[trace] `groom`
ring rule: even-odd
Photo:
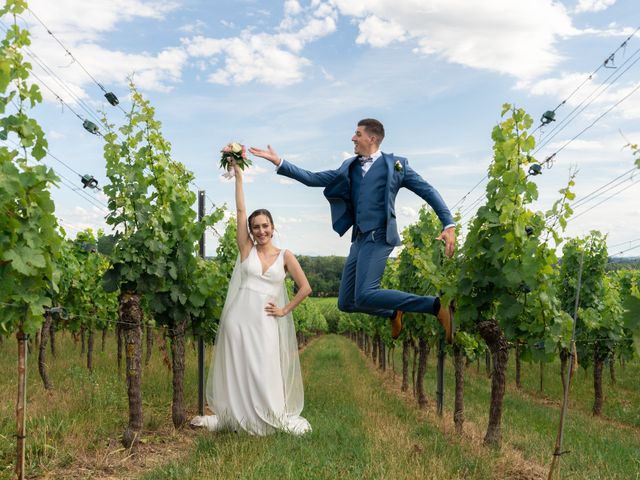
[[[391,318],[392,338],[397,338],[402,328],[402,317],[404,312],[432,313],[436,316],[444,329],[447,342],[452,344],[453,334],[453,314],[451,306],[441,305],[438,297],[416,295],[396,290],[387,290],[379,288],[388,257],[395,246],[401,245],[396,223],[395,198],[400,188],[405,187],[417,194],[433,208],[445,228],[436,239],[444,241],[446,255],[452,257],[455,244],[455,227],[452,216],[438,192],[409,167],[407,159],[380,152],[379,148],[385,134],[382,123],[374,119],[363,119],[358,124],[352,139],[356,156],[347,159],[338,169],[319,172],[310,172],[280,158],[270,145],[267,150],[252,148],[248,149],[252,154],[270,161],[277,167],[277,173],[314,187],[324,187],[324,194],[330,204],[333,229],[342,236],[352,226],[351,247],[342,274],[337,307],[344,312],[360,312]]]

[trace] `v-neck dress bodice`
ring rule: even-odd
[[[280,251],[277,257],[264,273],[262,271],[262,263],[254,246],[247,257],[241,264],[242,284],[241,288],[252,290],[258,293],[273,296],[277,295],[284,281],[286,274],[284,267],[284,248]]]

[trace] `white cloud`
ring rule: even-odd
[[[52,130],[48,132],[47,137],[55,140],[60,139],[64,139],[65,137],[66,136],[62,133],[55,130]]]
[[[551,0],[542,0],[535,2],[514,2],[510,0],[488,0],[471,4],[466,0],[356,0],[332,0],[341,14],[355,17],[360,30],[358,41],[375,46],[386,46],[393,40],[414,42],[416,53],[438,56],[448,61],[470,67],[495,71],[523,78],[533,76],[557,64],[562,59],[553,45],[559,37],[574,35],[579,32],[571,25],[571,20],[564,6]]]
[[[332,82],[336,81],[335,80],[335,77],[331,74],[323,67],[321,67],[321,72],[324,78],[329,81]]]
[[[562,150],[561,155],[556,156],[556,163],[560,162],[564,165],[573,164],[594,166],[602,166],[608,169],[614,165],[625,171],[634,165],[632,155],[626,146],[630,141],[634,142],[640,138],[640,131],[627,131],[625,132],[614,132],[591,139],[575,139]],[[545,151],[555,151],[567,143],[565,139],[551,142],[545,146]],[[603,180],[598,173],[595,177],[595,181]],[[546,137],[542,136],[542,143]]]
[[[30,8],[64,44],[70,41],[73,45],[79,42],[96,41],[103,33],[115,30],[123,22],[127,22],[139,18],[145,18],[159,20],[165,18],[166,14],[177,9],[179,3],[165,0],[93,0],[89,2],[78,0],[59,0],[52,2],[45,0],[32,0],[28,3]],[[37,21],[29,12],[23,16],[29,24],[39,25]],[[73,11],[73,15],[68,14]]]
[[[284,10],[286,15],[297,15],[301,13],[302,12],[302,8],[300,4],[297,0],[286,0],[284,4]]]
[[[322,75],[322,77],[330,83],[332,87],[341,87],[345,86],[345,82],[341,80],[337,80],[333,74],[332,74],[323,67],[320,67],[320,71]]]
[[[61,225],[65,230],[68,237],[74,238],[78,232],[90,228],[95,233],[100,229],[111,231],[111,227],[107,225],[105,221],[105,214],[101,209],[94,207],[85,208],[80,206],[76,206],[69,210],[65,209],[56,213]]]
[[[401,206],[399,210],[399,213],[403,216],[407,217],[411,219],[416,219],[418,218],[418,214],[416,210],[408,206]]]
[[[610,145],[605,145],[602,140],[585,140],[577,139],[572,141],[570,145],[566,147],[567,151],[587,152],[594,153],[597,151],[599,153],[603,153],[607,151]],[[554,149],[560,147],[561,143],[553,143],[549,144],[550,148]],[[562,142],[563,145],[566,142]]]
[[[385,2],[362,0],[333,0],[333,4],[337,6],[343,15],[361,17],[365,15],[368,11],[367,7],[372,8],[381,8],[385,6],[379,4]]]
[[[271,16],[271,12],[269,10],[263,9],[256,9],[247,13],[247,16],[252,17],[258,17],[260,16],[269,17]]]
[[[636,29],[632,27],[618,27],[615,23],[611,23],[605,28],[593,28],[591,27],[580,30],[576,35],[592,35],[602,37],[627,37],[632,34]]]
[[[579,0],[575,8],[575,13],[586,12],[596,12],[604,10],[615,4],[616,0]]]
[[[269,35],[253,35],[247,32],[241,37],[223,41],[219,47],[214,49],[218,53],[224,52],[227,56],[224,66],[213,73],[208,78],[209,82],[223,84],[243,84],[253,81],[259,81],[270,85],[283,86],[292,84],[302,80],[302,69],[310,64],[309,60],[284,49],[281,42]]]
[[[277,224],[280,224],[302,223],[303,219],[302,218],[294,217],[287,217],[277,216],[275,220]]]
[[[551,78],[547,78],[533,82],[525,80],[517,81],[515,89],[526,90],[530,93],[536,95],[552,95],[562,97],[566,97],[579,85],[583,83],[591,73],[575,72],[562,74],[560,77]]]
[[[618,102],[622,102],[614,108],[607,116],[618,115],[625,119],[635,119],[640,118],[640,91],[636,90],[639,82],[616,84],[612,84],[608,77],[599,82],[598,75],[594,75],[587,81],[589,74],[577,72],[564,74],[559,77],[548,78],[534,82],[521,81],[516,84],[516,89],[525,90],[534,95],[546,95],[554,98],[566,100],[566,107],[578,108],[576,115],[580,115],[587,119],[594,119]],[[558,110],[558,119],[562,115],[569,115],[571,111]]]
[[[182,40],[183,46],[192,57],[200,57],[223,60],[223,65],[208,76],[208,81],[225,85],[234,84],[243,84],[255,81],[276,86],[286,86],[302,81],[304,69],[312,63],[300,54],[304,46],[335,31],[336,27],[336,15],[334,10],[325,3],[321,4],[313,11],[304,10],[297,1],[288,1],[285,5],[285,17],[280,24],[279,31],[275,33],[256,33],[250,28],[245,29],[239,36],[224,38],[212,38],[200,36]],[[324,15],[318,17],[318,11]]]
[[[199,19],[194,22],[189,24],[186,24],[178,28],[179,31],[192,34],[195,33],[199,33],[206,27],[206,23]],[[224,20],[221,20],[221,23],[226,26],[228,26]],[[233,26],[233,24],[230,25]]]
[[[114,85],[126,85],[128,76],[132,75],[136,84],[140,89],[166,92],[172,89],[171,83],[180,81],[183,67],[186,65],[187,55],[183,50],[173,47],[167,48],[156,55],[144,54],[131,54],[119,51],[108,50],[96,44],[82,44],[72,49],[74,56],[81,60],[82,64],[91,74],[95,78],[109,89]],[[40,67],[35,67],[36,74],[66,102],[73,104],[77,103],[74,96],[85,100],[88,96],[84,89],[93,82],[76,64],[74,69],[57,69],[56,73],[63,81],[69,90],[62,88],[57,80],[42,71]],[[41,56],[48,57],[47,65],[59,63],[64,57],[64,51],[55,49],[53,43],[47,46],[41,45],[37,48]],[[56,99],[47,88],[43,86],[43,95],[50,100]]]
[[[385,47],[395,41],[400,42],[406,39],[405,30],[398,24],[392,21],[384,20],[374,15],[370,15],[358,25],[359,30],[359,34],[356,40],[357,44],[369,44],[374,47]]]
[[[46,2],[42,0],[33,0],[29,6],[38,17],[72,54],[73,58],[52,38],[34,16],[27,12],[23,17],[29,27],[32,37],[31,52],[36,53],[37,59],[31,53],[28,58],[34,66],[34,72],[59,96],[67,103],[76,104],[78,99],[85,100],[89,97],[85,90],[94,82],[82,69],[78,63],[82,64],[98,82],[105,85],[109,91],[113,85],[127,85],[127,76],[135,72],[136,83],[141,90],[170,91],[172,83],[180,80],[188,56],[181,49],[173,47],[166,48],[155,54],[145,52],[133,53],[106,48],[100,45],[103,35],[124,27],[124,23],[140,18],[160,20],[177,7],[176,2],[139,0],[97,0],[89,3],[78,0],[63,0],[56,2]],[[45,99],[53,101],[57,98],[44,85],[42,89]],[[41,62],[54,71],[66,88],[48,72],[40,66]]]

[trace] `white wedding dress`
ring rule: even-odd
[[[206,388],[207,402],[214,415],[195,417],[191,423],[196,426],[203,426],[213,431],[229,430],[236,431],[245,431],[253,435],[267,435],[279,430],[299,435],[311,430],[310,423],[301,416],[304,400],[296,337],[291,314],[280,318],[267,315],[264,308],[270,301],[282,308],[288,301],[285,287],[284,248],[264,273],[255,247],[253,247],[244,262],[237,261],[231,280],[216,339]]]

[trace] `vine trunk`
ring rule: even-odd
[[[491,395],[488,426],[486,434],[484,438],[484,444],[491,447],[500,448],[501,444],[501,422],[503,402],[505,390],[505,375],[508,358],[508,344],[502,331],[495,319],[478,322],[478,331],[487,344],[491,353],[493,367],[491,373]]]
[[[120,295],[120,328],[124,338],[126,365],[126,378],[129,407],[129,421],[122,440],[125,447],[130,448],[138,442],[142,425],[141,364],[141,353],[142,319],[143,315],[140,296],[137,292],[125,291]]]

